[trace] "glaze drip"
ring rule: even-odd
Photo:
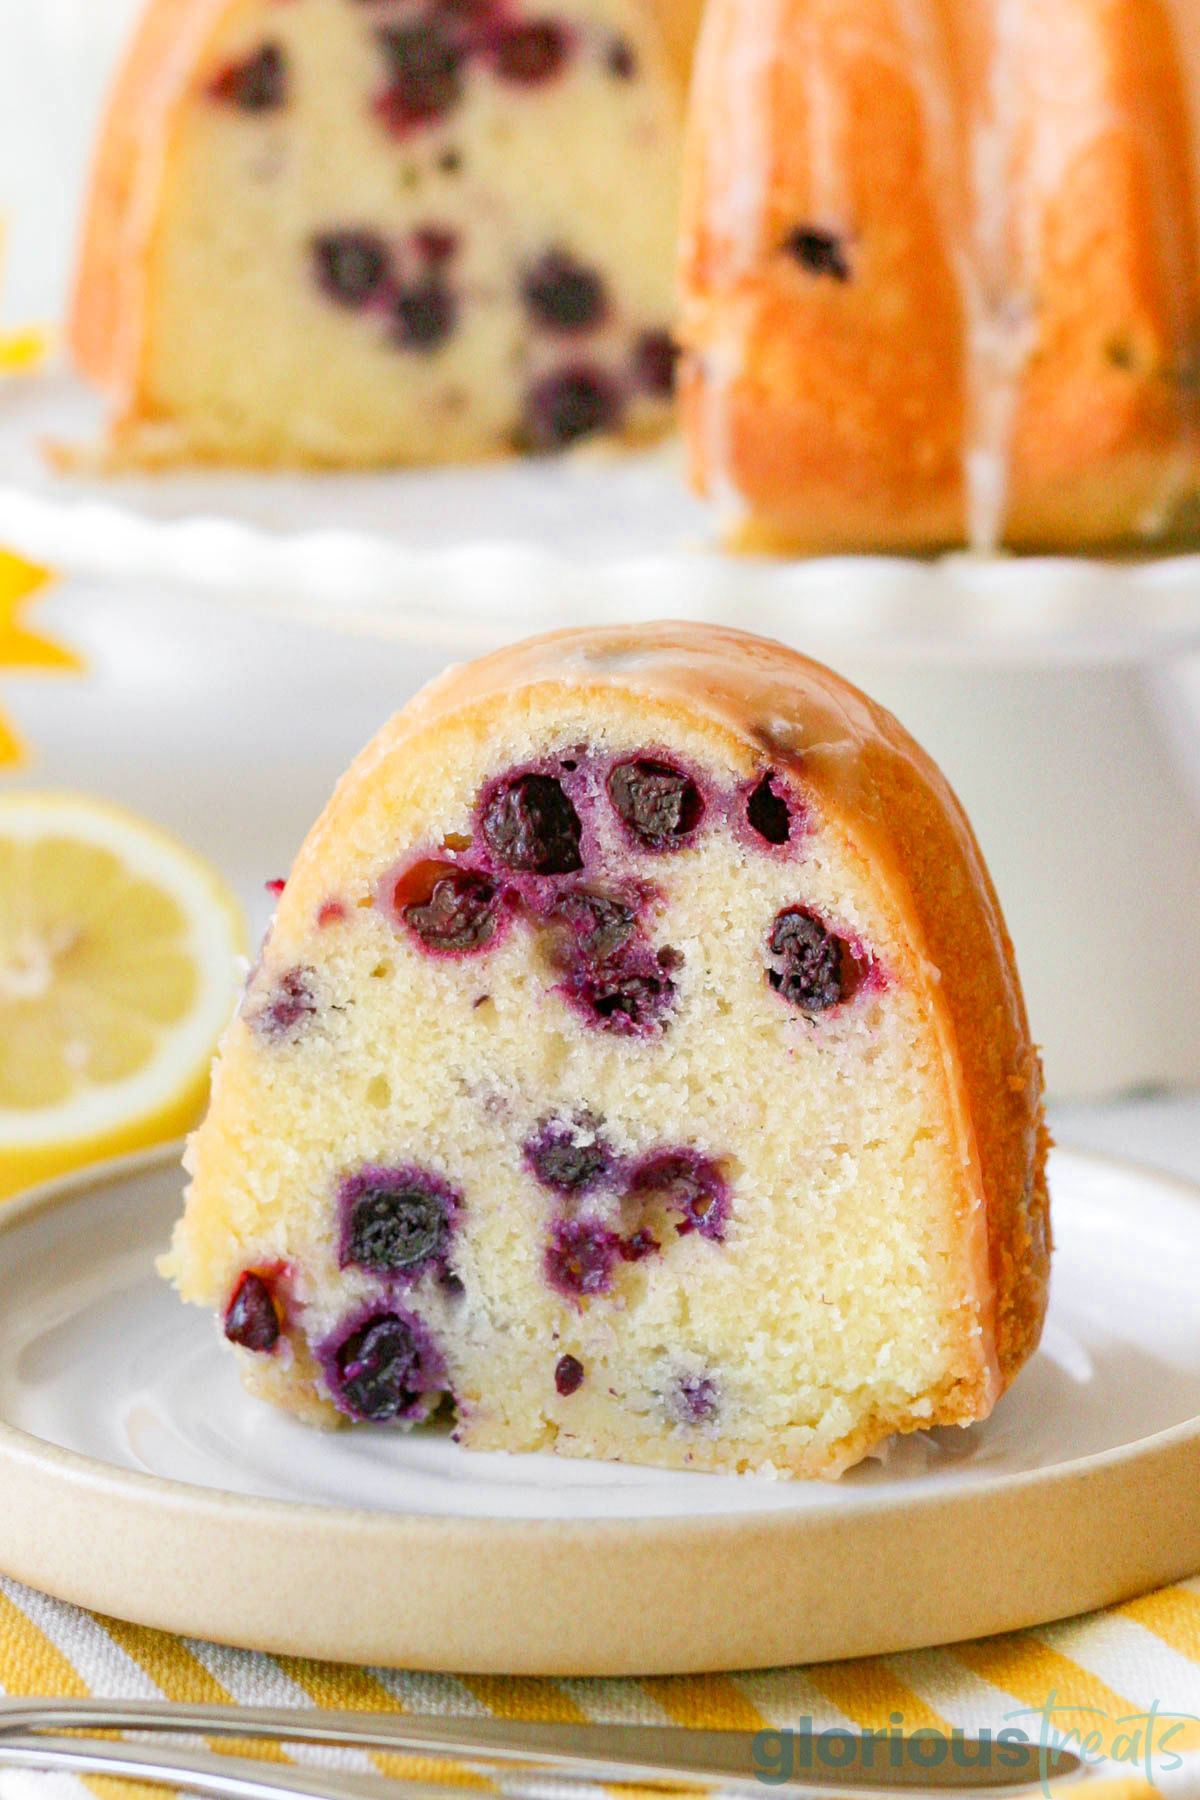
[[[707,241],[696,330],[702,362],[700,463],[724,519],[755,504],[769,447],[733,441],[733,419],[751,408],[748,376],[770,377],[759,327],[769,309],[775,335],[786,332],[786,307],[800,305],[771,268],[782,234],[799,222],[852,243],[863,272],[863,331],[888,337],[888,291],[874,285],[873,240],[881,221],[856,218],[854,119],[877,71],[912,95],[917,153],[912,176],[958,302],[954,341],[959,373],[961,501],[948,492],[949,515],[974,551],[989,553],[1006,541],[1036,541],[1041,502],[1055,519],[1055,480],[1079,485],[1085,511],[1094,466],[1110,453],[1119,469],[1138,430],[1147,446],[1132,527],[1150,536],[1167,528],[1194,478],[1200,449],[1200,16],[1191,0],[1150,0],[1132,10],[1121,44],[1138,48],[1139,66],[1122,70],[1104,9],[1073,2],[1048,8],[1035,0],[894,0],[858,15],[797,0],[730,1],[712,30],[697,81],[721,120],[708,142],[700,241]],[[1148,257],[1122,265],[1117,229],[1112,256],[1081,233],[1094,190],[1141,211]],[[1108,362],[1102,319],[1078,313],[1075,270],[1097,268],[1098,295],[1115,325]],[[1063,405],[1056,400],[1057,372],[1074,335],[1088,363],[1072,373]],[[1061,455],[1038,434],[1046,409],[1062,443]],[[1071,440],[1094,419],[1100,442],[1086,447]],[[1113,387],[1112,370],[1128,370],[1129,388]],[[852,397],[845,428],[851,441],[856,416]]]

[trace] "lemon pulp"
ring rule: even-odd
[[[0,1195],[61,1170],[173,1136],[193,1124],[203,1103],[211,1054],[232,1004],[237,956],[244,942],[238,908],[215,872],[178,842],[132,813],[82,797],[19,792],[0,797]]]

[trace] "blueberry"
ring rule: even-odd
[[[709,1423],[715,1420],[719,1411],[719,1391],[717,1383],[711,1376],[688,1376],[679,1378],[669,1396],[668,1404],[673,1416],[681,1423],[695,1425]]]
[[[782,245],[783,250],[797,261],[809,274],[830,278],[839,283],[847,283],[852,276],[842,241],[833,233],[813,227],[798,227],[789,232]]]
[[[462,953],[480,949],[490,941],[496,928],[500,894],[495,884],[482,874],[448,865],[431,865],[431,871],[437,871],[425,898],[397,906],[404,922],[427,948],[442,952]],[[408,884],[406,877],[397,884],[397,899]]]
[[[566,997],[596,1028],[627,1036],[645,1035],[658,1028],[674,1000],[675,984],[650,951],[634,952],[597,965],[582,964],[571,971],[562,989]]]
[[[572,1355],[566,1354],[559,1359],[555,1369],[555,1384],[558,1394],[563,1397],[568,1397],[577,1391],[583,1382],[585,1373],[582,1363]]]
[[[619,1238],[596,1221],[580,1219],[562,1219],[556,1222],[545,1256],[545,1273],[551,1286],[570,1297],[584,1297],[606,1293],[611,1286],[613,1266],[619,1250]]]
[[[397,293],[393,302],[394,342],[402,348],[430,352],[441,346],[454,332],[457,308],[454,298],[438,280],[429,277]]]
[[[547,452],[564,448],[584,437],[616,427],[621,418],[621,399],[615,384],[601,371],[584,365],[561,370],[546,377],[534,386],[527,397],[521,440],[535,451]]]
[[[427,225],[418,229],[413,235],[413,244],[419,256],[429,264],[440,266],[452,259],[458,248],[458,234],[447,226]]]
[[[809,1015],[815,1015],[836,1005],[843,999],[845,991],[843,970],[848,951],[843,941],[825,927],[815,915],[802,907],[797,906],[782,910],[774,920],[768,943],[769,952],[778,959],[777,966],[768,969],[768,982],[790,1004]]]
[[[379,111],[390,129],[399,134],[412,127],[426,125],[443,117],[461,102],[465,51],[434,18],[420,23],[382,28],[378,36],[388,61],[390,82],[379,101]]]
[[[633,79],[637,70],[637,62],[635,53],[627,38],[616,36],[609,41],[605,53],[605,64],[610,74],[616,78],[625,81]]]
[[[254,1352],[267,1353],[274,1349],[280,1337],[281,1327],[280,1309],[268,1279],[255,1271],[245,1271],[238,1281],[224,1317],[224,1335],[230,1341]]]
[[[441,1178],[416,1168],[389,1169],[370,1166],[344,1182],[339,1193],[341,1228],[339,1267],[353,1266],[383,1275],[415,1272],[436,1260],[443,1261],[462,1200]]]
[[[314,993],[315,971],[305,967],[293,967],[284,973],[265,997],[246,1013],[247,1022],[257,1033],[268,1038],[289,1038],[297,1035],[305,1022],[318,1011]]]
[[[633,1171],[626,1188],[626,1201],[653,1200],[678,1216],[677,1232],[686,1236],[694,1231],[711,1240],[719,1242],[723,1239],[730,1211],[729,1185],[719,1163],[695,1151],[682,1149],[654,1151],[642,1158]]]
[[[659,1242],[647,1228],[642,1227],[633,1232],[629,1237],[621,1239],[619,1246],[619,1254],[622,1260],[635,1263],[657,1252],[660,1248]]]
[[[634,347],[633,360],[633,375],[636,385],[645,392],[663,399],[670,398],[675,390],[679,348],[669,332],[662,330],[649,330],[640,335]]]
[[[287,99],[287,66],[284,53],[278,44],[267,42],[243,61],[227,65],[211,83],[209,91],[212,96],[247,112],[266,112],[283,106]]]
[[[583,866],[579,846],[582,833],[580,818],[558,779],[540,774],[525,774],[498,785],[485,800],[481,820],[484,837],[497,860],[509,869],[542,875],[572,873]]]
[[[578,956],[587,962],[601,962],[611,958],[628,944],[636,928],[637,912],[636,907],[614,897],[583,888],[577,888],[557,896],[550,910],[550,918],[568,927],[574,938],[573,949]]]
[[[612,1168],[614,1160],[611,1150],[595,1132],[592,1122],[585,1118],[572,1122],[553,1118],[542,1121],[536,1133],[524,1146],[524,1158],[537,1180],[545,1187],[564,1196],[583,1194],[597,1187]]]
[[[788,842],[791,829],[791,814],[787,802],[773,789],[774,775],[770,771],[760,779],[747,801],[747,820],[754,831],[768,843],[777,846]]]
[[[618,764],[610,773],[606,785],[613,806],[631,834],[643,847],[656,850],[676,848],[696,829],[703,815],[704,803],[696,782],[681,771],[659,761],[643,758]]]
[[[323,233],[313,239],[312,250],[317,281],[325,294],[337,304],[350,308],[361,308],[377,293],[386,278],[388,267],[388,252],[383,240],[377,234],[367,231],[343,230]]]
[[[504,28],[495,41],[493,52],[496,71],[501,78],[524,85],[539,84],[558,75],[569,54],[569,41],[565,30],[553,20],[537,20],[511,24]]]
[[[375,1314],[345,1338],[327,1361],[327,1374],[339,1408],[357,1418],[378,1423],[425,1417],[430,1409],[430,1395],[446,1389],[444,1362],[418,1319],[396,1311]]]
[[[525,303],[536,322],[543,327],[565,333],[585,331],[602,324],[607,308],[604,285],[600,276],[561,251],[549,250],[527,273],[521,286]]]
[[[487,21],[497,11],[496,0],[435,0],[435,11],[441,16],[459,23],[464,26],[473,28]]]

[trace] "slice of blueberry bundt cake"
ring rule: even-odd
[[[674,369],[673,294],[683,103],[697,0],[152,0],[111,103],[96,168],[71,332],[78,363],[115,395],[110,456],[136,462],[202,459],[250,464],[382,465],[482,457],[509,449],[553,450],[595,432],[642,433],[667,421]]]
[[[1200,484],[1200,8],[1185,0],[711,0],[697,61],[685,158],[683,407],[696,485],[717,499],[733,542],[806,551],[924,550],[963,543],[1063,549],[1195,535]]]
[[[398,716],[353,765],[299,855],[218,1062],[210,1114],[190,1145],[188,1203],[165,1268],[186,1299],[217,1309],[252,1389],[312,1419],[413,1423],[452,1406],[461,1442],[475,1448],[562,1452],[694,1468],[836,1475],[890,1433],[982,1418],[1038,1342],[1046,1295],[1049,1251],[1039,1073],[1002,917],[970,829],[944,779],[892,718],[828,671],[779,646],[726,630],[669,625],[557,633],[446,673]]]

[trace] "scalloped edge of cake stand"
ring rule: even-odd
[[[711,513],[686,493],[677,445],[626,454],[588,448],[556,460],[515,460],[477,467],[337,475],[193,470],[150,474],[55,473],[40,445],[94,440],[102,412],[95,396],[70,375],[48,373],[7,389],[0,410],[0,542],[69,576],[197,588],[219,599],[466,653],[567,624],[689,618],[736,623],[834,660],[869,646],[874,655],[956,662],[1136,662],[1200,647],[1200,553],[1135,560],[953,555],[931,560],[878,556],[786,559],[729,555],[711,547]]]

